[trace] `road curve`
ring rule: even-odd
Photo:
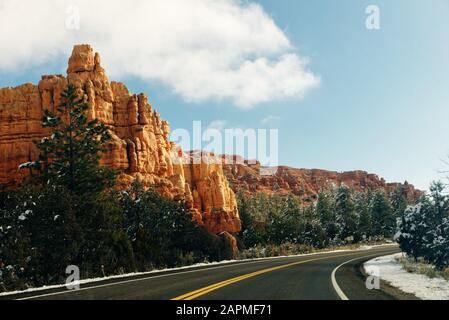
[[[390,254],[400,251],[397,247],[389,246],[364,250],[333,252],[291,257],[244,262],[161,273],[157,273],[141,277],[106,281],[82,286],[80,290],[70,291],[62,289],[34,292],[25,294],[0,297],[4,299],[54,300],[232,300],[342,300],[341,292],[349,299],[364,300],[381,300],[394,298],[378,290],[367,290],[362,275],[357,271],[361,262],[376,257]]]

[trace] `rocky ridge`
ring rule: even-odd
[[[213,233],[237,233],[241,227],[235,196],[224,175],[221,164],[207,161],[192,163],[190,154],[184,152],[169,140],[170,128],[168,122],[162,119],[159,113],[153,110],[145,94],[131,94],[123,83],[110,81],[101,65],[100,56],[88,45],[76,45],[68,62],[67,76],[59,75],[44,75],[38,85],[26,84],[13,88],[0,88],[0,186],[16,186],[27,173],[18,169],[20,164],[37,159],[38,154],[33,142],[47,136],[49,132],[42,127],[43,110],[55,111],[60,102],[60,94],[70,83],[76,86],[79,95],[89,104],[88,115],[89,119],[96,118],[110,127],[112,139],[107,152],[103,157],[103,164],[118,170],[118,187],[123,188],[129,187],[135,179],[139,179],[145,187],[154,189],[162,195],[170,199],[185,200],[193,215],[193,219],[204,225]]]
[[[252,162],[235,156],[231,156],[233,163],[229,161],[223,167],[225,175],[229,181],[232,189],[236,192],[241,191],[251,194],[260,192],[271,195],[275,193],[283,195],[291,193],[299,197],[306,202],[314,202],[317,198],[317,196],[320,191],[343,185],[358,191],[363,191],[368,190],[372,191],[380,189],[391,192],[402,185],[409,201],[415,202],[422,195],[422,191],[418,190],[412,185],[405,181],[404,183],[389,183],[377,175],[362,171],[339,172],[316,169],[300,169],[283,166],[275,168],[262,168],[258,162]],[[261,172],[270,173],[267,175],[261,174]]]

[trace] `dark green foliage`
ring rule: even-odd
[[[337,239],[338,233],[339,233],[337,224],[336,223],[336,218],[335,211],[333,207],[332,199],[330,194],[323,192],[319,192],[316,208],[316,213],[321,225],[325,232],[326,238],[328,243],[334,243]]]
[[[46,110],[43,126],[51,129],[51,136],[37,143],[40,155],[38,160],[20,166],[29,170],[30,176],[17,191],[8,193],[2,189],[0,193],[0,291],[64,283],[67,276],[65,272],[67,266],[74,265],[79,267],[82,279],[171,266],[179,266],[207,260],[231,259],[232,252],[227,241],[192,222],[190,214],[183,204],[165,199],[153,192],[145,192],[137,182],[128,192],[119,193],[111,189],[114,183],[114,172],[100,165],[101,155],[106,149],[110,137],[107,127],[96,121],[88,121],[86,115],[87,105],[77,97],[75,88],[70,85],[61,98],[63,102],[55,116]]]
[[[337,191],[335,198],[335,206],[336,218],[340,233],[339,232],[339,237],[342,241],[347,242],[354,242],[354,238],[357,230],[357,218],[353,201],[350,189],[342,185]]]
[[[360,193],[356,194],[355,199],[355,210],[358,217],[358,221],[357,232],[355,238],[356,241],[367,240],[375,233],[372,227],[372,217],[368,204],[370,203],[371,193],[367,192],[368,193]]]
[[[405,211],[398,226],[398,231],[395,236],[395,238],[399,243],[403,251],[416,258],[424,256],[426,250],[425,245],[425,237],[427,230],[424,217],[432,210],[432,205],[428,197],[422,197],[416,206],[409,207]]]
[[[259,246],[281,246],[285,244],[296,244],[303,245],[313,248],[321,248],[332,245],[338,245],[350,243],[358,243],[364,241],[375,241],[380,239],[391,238],[394,230],[395,222],[392,206],[386,193],[382,190],[361,192],[357,192],[346,187],[342,186],[334,190],[319,192],[316,204],[302,203],[293,195],[282,196],[278,194],[270,196],[261,193],[251,196],[247,196],[242,193],[238,193],[238,202],[240,214],[242,221],[242,232],[238,235],[244,249]]]
[[[45,109],[42,126],[50,129],[53,134],[35,143],[41,153],[37,161],[22,165],[22,168],[38,168],[40,172],[38,178],[42,185],[61,185],[78,194],[88,195],[99,192],[111,186],[114,181],[114,174],[112,170],[98,165],[102,154],[106,149],[107,144],[111,138],[107,127],[96,119],[89,121],[86,114],[89,105],[78,97],[74,86],[69,84],[67,89],[61,95],[62,104],[58,106],[56,115]]]
[[[298,243],[305,244],[313,248],[324,248],[328,242],[325,232],[321,226],[321,224],[316,221],[307,221],[302,224],[300,228],[300,238]]]
[[[372,220],[372,227],[374,235],[379,235],[385,237],[392,237],[395,229],[395,218],[393,215],[391,205],[387,196],[383,190],[379,190],[375,192],[371,201],[370,208]]]
[[[253,211],[254,207],[253,198],[251,199],[247,197],[242,193],[237,193],[237,200],[242,227],[241,231],[238,236],[239,239],[243,248],[249,248],[254,246],[258,244],[266,244],[266,238],[264,235],[264,228],[262,223],[258,223]]]
[[[432,263],[438,268],[441,269],[449,268],[449,217],[443,219],[441,223],[438,226],[436,230],[435,239],[432,245],[431,250],[431,254],[429,260]]]
[[[82,278],[94,276],[100,276],[134,270],[131,246],[122,228],[122,213],[113,196],[102,195],[95,198],[84,199],[62,186],[51,186],[44,188],[27,188],[20,190],[14,194],[6,209],[2,211],[1,228],[6,229],[11,226],[9,230],[1,233],[2,240],[0,255],[7,266],[11,266],[20,280],[28,285],[37,286],[63,282],[66,276],[65,269],[68,265],[77,265],[80,269]]]
[[[419,200],[417,204],[406,209],[400,220],[395,238],[400,245],[402,250],[417,260],[422,259],[434,265],[439,269],[449,268],[449,200],[448,196],[444,194],[444,188],[441,182],[436,182],[431,185],[430,190],[430,195],[425,195]]]
[[[211,234],[204,228],[193,222],[190,213],[182,203],[178,203],[165,199],[154,192],[144,192],[137,182],[131,192],[122,193],[121,199],[125,220],[124,227],[128,237],[131,241],[138,270],[146,270],[152,267],[173,267],[181,264],[180,257],[190,256],[193,262],[200,262],[206,260],[218,260],[231,258],[231,253],[220,237]]]
[[[391,207],[392,205],[393,214],[395,218],[400,218],[406,209],[408,205],[408,202],[405,190],[403,186],[398,186],[391,194]]]

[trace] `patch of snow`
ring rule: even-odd
[[[137,276],[150,275],[156,273],[161,273],[183,270],[187,270],[205,266],[211,267],[223,265],[227,265],[231,266],[232,264],[246,262],[252,262],[264,260],[271,260],[304,256],[310,256],[331,253],[341,253],[368,250],[377,247],[386,247],[393,246],[390,244],[388,245],[377,245],[361,247],[354,250],[344,249],[340,249],[295,255],[259,258],[235,260],[226,260],[218,262],[209,262],[199,263],[192,265],[174,268],[158,269],[146,272],[138,272],[112,276],[86,279],[70,283],[71,284],[85,284],[99,282],[107,280],[133,277]],[[0,293],[0,296],[5,296],[26,293],[66,287],[66,284],[61,284],[57,285],[52,285],[18,291],[12,291]]]
[[[424,300],[449,300],[449,281],[442,278],[430,278],[425,275],[408,272],[402,268],[402,264],[396,259],[402,258],[402,253],[376,258],[369,261],[364,264],[365,273],[372,274],[379,270],[381,279],[404,292],[413,294],[417,297]]]
[[[27,210],[19,216],[18,219],[22,221],[26,220],[27,216],[32,213],[32,210]]]
[[[397,246],[397,244],[395,243],[384,243],[386,244],[370,245],[362,245],[357,249],[360,250],[368,250],[373,249],[378,247],[382,247]]]

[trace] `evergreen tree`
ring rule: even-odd
[[[368,240],[372,235],[372,219],[371,214],[369,210],[369,206],[371,194],[368,192],[359,192],[355,197],[355,208],[358,219],[357,235],[358,240]]]
[[[392,212],[390,202],[384,190],[377,190],[373,195],[370,206],[371,215],[372,219],[373,236],[391,237],[394,233],[396,222]]]
[[[405,212],[400,221],[395,239],[399,242],[402,250],[416,259],[422,258],[426,261],[435,265],[437,268],[442,269],[449,266],[449,199],[444,193],[444,188],[442,182],[434,182],[430,188],[430,195],[423,195],[416,205],[409,207]]]
[[[402,216],[408,205],[408,200],[405,191],[404,187],[400,184],[391,194],[391,204],[393,212],[393,214],[395,218],[399,218]]]
[[[449,199],[444,193],[444,185],[439,181],[437,182],[433,182],[430,187],[430,206],[423,216],[423,220],[427,231],[424,236],[424,241],[425,245],[423,257],[428,261],[437,261],[438,265],[442,265],[441,259],[442,255],[440,251],[441,247],[441,243],[445,243],[444,234],[445,236],[445,228],[443,226],[445,219],[449,217]]]
[[[336,222],[336,218],[331,197],[328,193],[321,191],[318,196],[316,207],[316,214],[324,231],[325,231],[326,237],[328,242],[331,243],[335,241],[338,234],[338,228]]]
[[[430,219],[429,224],[434,225],[440,222],[448,216],[449,208],[449,201],[448,196],[444,194],[444,186],[441,181],[437,181],[432,183],[430,187],[430,195],[433,201],[434,205],[434,209],[433,214],[428,218]]]
[[[357,230],[357,218],[350,190],[345,186],[341,186],[337,191],[335,198],[335,209],[339,231],[339,236],[342,241],[349,242],[353,242],[355,234]]]
[[[86,114],[89,105],[78,96],[74,85],[69,84],[67,88],[61,95],[61,105],[57,107],[57,115],[45,109],[42,126],[50,129],[52,134],[39,142],[35,142],[40,152],[39,160],[22,165],[21,168],[28,169],[38,168],[41,174],[40,179],[43,185],[55,185],[64,186],[69,190],[81,195],[95,194],[112,185],[114,181],[114,173],[109,169],[99,165],[100,158],[111,138],[108,128],[96,119],[89,121]]]
[[[431,252],[429,261],[433,264],[439,269],[442,270],[449,267],[449,218],[444,218],[440,225],[437,227],[435,236],[433,242],[431,246]]]
[[[106,150],[106,145],[110,138],[108,128],[95,120],[89,122],[86,115],[87,105],[77,95],[74,85],[69,85],[61,97],[62,104],[57,108],[57,116],[46,110],[42,125],[51,130],[51,135],[36,143],[40,152],[39,160],[20,166],[31,170],[39,169],[39,175],[30,177],[17,192],[16,198],[10,201],[12,218],[16,220],[15,224],[20,227],[31,251],[24,262],[16,258],[25,277],[33,286],[60,282],[65,276],[65,267],[70,264],[80,266],[82,277],[99,276],[114,273],[133,270],[132,249],[122,229],[122,213],[118,203],[118,198],[114,192],[103,192],[109,187],[113,185],[114,175],[112,171],[99,165],[102,153]]]
[[[122,205],[124,209],[125,222],[124,227],[128,237],[131,241],[138,270],[145,271],[155,267],[172,267],[184,264],[183,259],[190,255],[190,263],[201,262],[205,260],[214,261],[231,258],[232,254],[219,237],[211,234],[204,228],[192,221],[191,214],[187,209],[184,203],[178,203],[166,199],[152,191],[145,192],[141,191],[134,192],[122,193]]]
[[[253,220],[249,212],[249,201],[247,196],[243,192],[239,191],[236,196],[237,200],[237,205],[239,209],[239,214],[241,222],[241,230],[237,238],[242,241],[245,248],[253,246],[258,242],[254,240],[255,234],[253,227]]]
[[[321,226],[317,221],[305,221],[301,226],[300,240],[299,243],[308,245],[314,248],[323,248],[326,244],[327,241],[325,232]]]
[[[398,231],[394,238],[399,243],[402,250],[403,251],[417,260],[418,258],[423,257],[426,253],[426,235],[428,232],[428,227],[425,221],[430,212],[433,210],[431,202],[427,196],[423,196],[415,206],[408,207],[401,218],[398,227]]]

